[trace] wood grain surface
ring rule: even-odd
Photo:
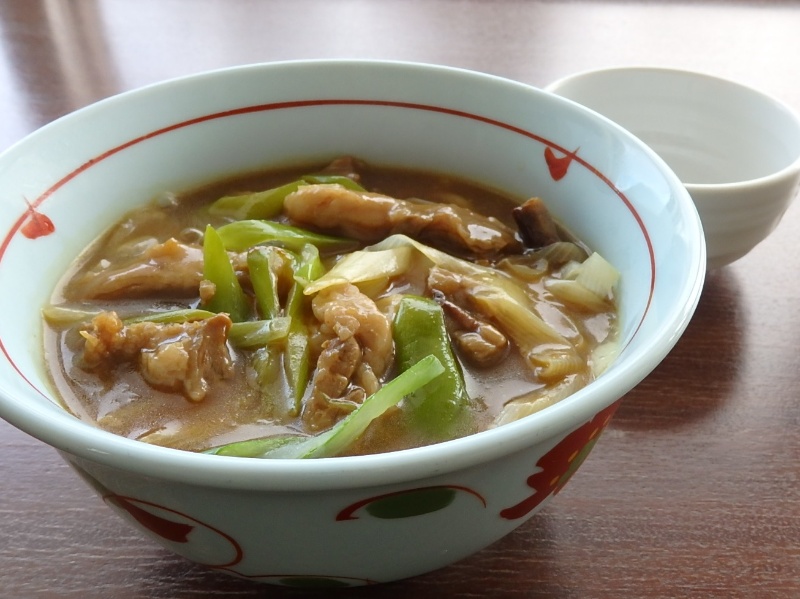
[[[628,395],[590,458],[566,488],[538,516],[484,551],[441,571],[408,580],[335,594],[365,598],[444,597],[662,598],[667,597],[800,598],[800,367],[798,360],[800,337],[800,205],[794,204],[771,237],[735,264],[709,274],[697,313],[684,336],[656,371]],[[774,94],[800,112],[800,2],[715,2],[460,0],[0,0],[0,150],[62,115],[110,95],[175,76],[244,63],[314,57],[353,57],[424,61],[479,70],[542,86],[562,76],[596,67],[643,64],[689,68],[741,81]],[[54,450],[0,421],[0,598],[99,598],[296,597],[304,594],[236,580],[176,558],[128,528],[72,473]]]

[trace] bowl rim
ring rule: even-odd
[[[631,64],[582,70],[557,79],[544,86],[543,90],[560,96],[560,89],[564,86],[574,82],[594,78],[602,79],[606,75],[622,74],[631,75],[662,75],[686,77],[695,80],[711,81],[735,90],[740,93],[748,94],[767,104],[773,105],[778,112],[782,112],[788,120],[793,122],[798,135],[798,144],[800,148],[800,114],[784,101],[757,88],[737,80],[701,71],[674,67],[637,64]],[[800,150],[796,157],[788,164],[780,169],[762,176],[720,183],[682,182],[689,190],[729,192],[773,183],[782,179],[789,179],[800,174]],[[595,112],[595,110],[567,96],[561,97]]]
[[[476,466],[522,450],[536,442],[567,433],[611,405],[643,379],[665,357],[687,325],[698,303],[704,280],[706,259],[702,227],[688,193],[662,160],[649,148],[615,123],[581,106],[580,110],[594,114],[634,144],[656,164],[669,183],[678,203],[690,216],[686,224],[693,232],[693,263],[683,283],[682,305],[670,307],[669,318],[662,318],[650,344],[638,352],[630,361],[612,369],[570,397],[530,417],[458,439],[423,447],[381,454],[304,460],[268,460],[206,455],[151,445],[109,433],[79,420],[65,411],[59,412],[13,399],[4,382],[0,380],[0,416],[21,430],[54,447],[66,456],[151,477],[202,486],[289,491],[314,491],[397,483],[426,478]],[[161,81],[115,95],[63,116],[22,139],[0,154],[0,160],[35,140],[38,132],[48,130],[63,120],[81,117],[155,88],[163,88],[189,80],[213,78],[230,72],[331,64],[358,66],[368,64],[404,69],[417,69],[477,78],[494,84],[509,85],[529,93],[558,97],[558,102],[571,102],[530,85],[490,74],[454,67],[425,63],[371,59],[316,59],[257,63],[217,69]]]

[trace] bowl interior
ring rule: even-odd
[[[673,69],[640,67],[621,67],[580,73],[550,84],[547,89],[593,109],[623,126],[650,146],[667,162],[685,184],[728,184],[767,177],[791,166],[800,158],[800,120],[784,105],[763,93],[735,82],[703,74]]]
[[[184,78],[114,97],[61,119],[36,132],[0,156],[2,210],[0,214],[0,280],[3,288],[15,290],[0,297],[0,309],[14,317],[0,320],[0,415],[20,428],[65,451],[119,464],[121,454],[136,456],[129,467],[165,471],[190,478],[217,458],[158,448],[116,437],[79,422],[55,405],[42,361],[40,311],[60,274],[84,246],[128,210],[164,190],[182,190],[222,177],[271,165],[306,163],[349,153],[379,164],[435,170],[469,178],[523,197],[537,195],[545,199],[558,219],[621,270],[622,354],[604,376],[577,395],[523,421],[437,447],[406,451],[390,459],[418,473],[443,461],[422,463],[433,454],[463,464],[517,448],[591,417],[641,380],[668,352],[687,323],[698,300],[704,274],[705,250],[697,213],[680,182],[653,152],[619,127],[581,107],[525,85],[485,75],[430,65],[355,61],[312,61],[248,66]],[[360,469],[359,480],[388,476],[383,468]],[[463,451],[466,446],[488,450],[483,458]],[[226,464],[235,471],[273,466]]]

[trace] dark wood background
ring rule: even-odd
[[[590,458],[562,493],[531,521],[484,551],[444,570],[401,582],[349,591],[345,595],[368,597],[551,597],[555,598],[800,597],[800,420],[798,346],[800,339],[800,256],[800,206],[794,205],[769,240],[737,263],[709,274],[697,314],[677,346],[657,370],[628,396]],[[796,2],[713,2],[458,0],[0,0],[0,150],[63,114],[110,95],[167,78],[230,65],[297,58],[360,57],[434,62],[489,72],[540,86],[577,71],[606,66],[645,64],[688,68],[735,79],[774,94],[800,112],[800,4]],[[70,471],[53,450],[0,421],[0,598],[159,598],[297,596],[301,594],[236,580],[184,562],[131,531]]]

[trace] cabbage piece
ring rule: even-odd
[[[343,283],[357,284],[389,278],[400,275],[409,269],[413,254],[413,247],[398,247],[385,250],[357,251],[346,255],[333,266],[328,272],[306,287],[304,292],[307,296],[314,294],[328,287]]]
[[[596,251],[583,262],[577,270],[575,281],[599,297],[604,298],[612,298],[613,290],[620,277],[620,273]]]
[[[544,259],[554,268],[558,268],[571,261],[582,262],[588,257],[587,252],[580,246],[572,242],[566,241],[558,241],[538,249],[525,255],[531,260]]]
[[[587,377],[575,374],[567,377],[555,384],[542,387],[515,398],[506,403],[501,411],[495,418],[491,426],[492,428],[516,421],[561,401],[579,390],[589,382]]]
[[[596,347],[592,352],[589,359],[591,369],[593,376],[597,377],[607,369],[618,355],[620,350],[619,341],[615,336]]]
[[[608,309],[613,298],[614,289],[620,277],[619,272],[609,263],[596,252],[581,263],[570,262],[562,270],[563,279],[551,279],[545,282],[545,286],[555,297],[576,307],[590,312],[601,312]]]
[[[87,309],[73,308],[49,304],[42,309],[42,314],[45,319],[50,325],[55,327],[72,326],[90,320],[102,312],[102,310],[96,309]]]

